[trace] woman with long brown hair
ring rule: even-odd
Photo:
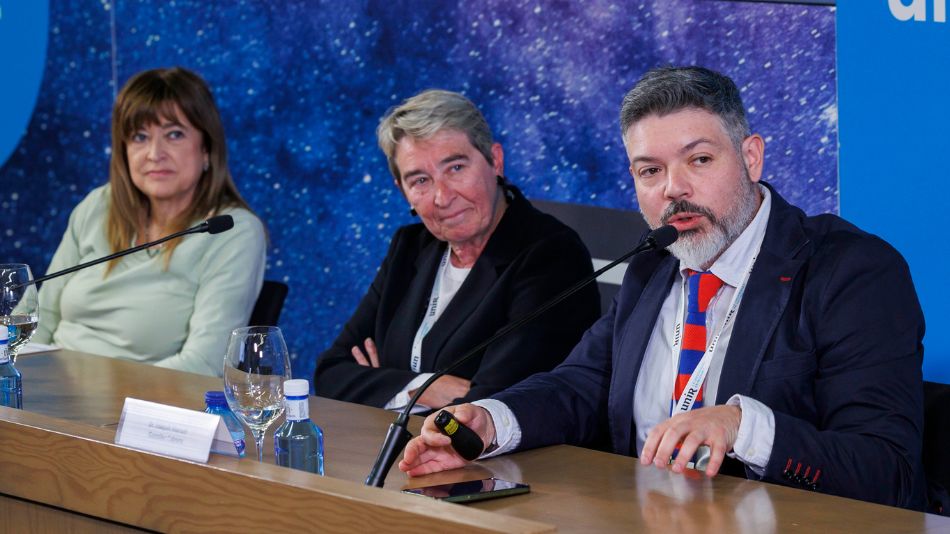
[[[198,234],[172,240],[160,246],[47,282],[40,290],[40,322],[34,341],[92,353],[152,363],[159,366],[219,376],[230,330],[246,324],[263,281],[266,242],[264,227],[239,194],[228,169],[223,125],[209,88],[199,76],[183,68],[145,70],[129,80],[116,99],[112,121],[112,146],[109,183],[92,191],[72,212],[66,233],[49,266],[50,272],[163,237],[215,215],[228,214],[234,218],[234,229],[218,235]]]

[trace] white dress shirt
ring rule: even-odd
[[[670,406],[678,362],[678,355],[672,355],[673,329],[683,293],[682,286],[686,269],[701,271],[700,266],[688,266],[681,262],[677,276],[667,297],[664,301],[646,349],[635,386],[633,411],[637,432],[635,437],[638,455],[642,450],[648,433],[652,428],[670,417]],[[760,186],[763,197],[761,205],[752,222],[708,269],[725,283],[710,303],[706,314],[707,330],[712,336],[721,328],[736,290],[748,274],[751,259],[758,254],[765,234],[771,206],[771,197],[767,188]],[[774,413],[763,404],[748,397],[734,395],[726,404],[740,406],[742,414],[737,440],[733,449],[734,455],[759,475],[763,473],[771,453],[775,432]],[[496,428],[496,442],[499,447],[485,457],[507,452],[517,447],[521,438],[520,426],[510,409],[502,402],[490,398],[473,403],[489,410]],[[724,328],[712,359],[705,384],[704,405],[712,406],[716,399],[724,356],[728,348],[734,322]]]

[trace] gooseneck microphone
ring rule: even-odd
[[[234,222],[231,215],[217,215],[219,216],[212,217],[202,223],[184,232],[185,233],[199,233],[206,232],[213,235],[224,232],[233,228]],[[162,239],[163,240],[173,238],[171,236]]]
[[[231,215],[218,215],[190,228],[138,246],[117,252],[107,256],[81,264],[22,283],[16,287],[22,287],[31,284],[38,284],[47,280],[71,273],[104,262],[149,248],[158,245],[175,238],[190,234],[203,233],[215,234],[227,231],[235,225]]]
[[[410,413],[414,405],[427,388],[440,377],[449,373],[475,356],[492,343],[547,311],[589,284],[602,274],[633,255],[646,251],[664,248],[676,241],[678,233],[675,227],[668,225],[656,229],[649,233],[639,245],[607,265],[589,275],[525,316],[507,325],[448,366],[436,372],[419,387],[394,422],[390,425],[374,464],[365,482],[369,486],[382,487],[386,477],[396,457],[412,437],[407,428]]]

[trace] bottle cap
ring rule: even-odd
[[[208,391],[205,395],[205,401],[207,405],[212,406],[212,405],[219,406],[227,406],[227,402],[223,391]]]
[[[309,381],[306,379],[292,379],[284,382],[284,392],[285,396],[309,396]]]

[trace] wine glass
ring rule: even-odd
[[[232,332],[224,362],[224,392],[230,408],[250,429],[256,443],[259,461],[263,462],[263,441],[267,427],[283,413],[283,382],[291,378],[291,370],[288,350],[279,327],[250,326],[236,329]]]
[[[0,326],[6,326],[9,343],[8,347],[11,359],[15,364],[17,351],[30,340],[38,325],[38,303],[36,286],[31,283],[32,274],[27,264],[0,264]]]

